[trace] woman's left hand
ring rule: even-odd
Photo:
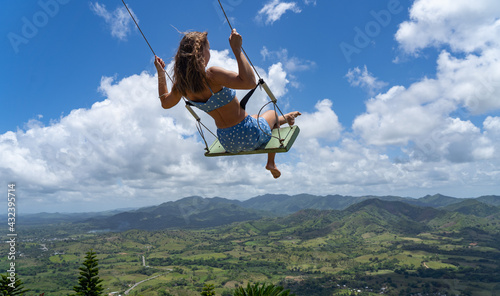
[[[233,29],[229,38],[229,41],[230,45],[233,50],[241,50],[242,44],[242,36],[238,33],[237,33],[236,29]]]

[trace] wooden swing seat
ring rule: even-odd
[[[226,152],[217,139],[210,147],[208,151],[205,154],[206,157],[244,155],[254,154],[273,153],[279,153],[288,152],[292,146],[300,131],[299,126],[291,126],[272,130],[272,137],[270,141],[255,150],[249,151],[243,151],[235,153]],[[279,138],[283,139],[283,142],[281,144]]]

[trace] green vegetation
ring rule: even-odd
[[[500,208],[492,205],[485,207],[483,203],[469,203],[466,208],[459,204],[443,203],[443,208],[424,208],[396,200],[367,199],[342,210],[301,210],[288,216],[263,218],[207,228],[182,228],[154,230],[129,230],[122,232],[94,232],[91,224],[61,224],[25,227],[19,230],[20,245],[15,267],[26,285],[33,293],[59,296],[73,293],[72,289],[78,282],[79,268],[89,249],[93,249],[99,262],[99,274],[105,294],[111,293],[147,296],[197,296],[214,292],[218,296],[233,296],[238,291],[264,283],[281,287],[298,296],[336,295],[403,295],[429,294],[464,295],[498,295],[500,288]],[[211,213],[217,211],[217,207],[204,202],[202,208],[190,208],[190,212],[201,218],[205,209]],[[7,256],[0,256],[0,269],[8,266]],[[7,254],[6,246],[0,246],[2,254]],[[192,221],[192,216],[186,216],[183,222]]]
[[[212,284],[205,284],[202,291],[201,296],[215,296],[214,285]]]
[[[26,292],[29,292],[29,289],[25,289],[22,280],[18,278],[17,274],[12,274],[11,276],[8,272],[6,275],[2,274],[1,273],[0,284],[0,295],[2,296],[6,296],[25,295]]]
[[[78,279],[78,285],[73,287],[73,289],[76,293],[76,295],[83,296],[97,296],[102,295],[103,289],[101,282],[104,281],[99,278],[98,260],[96,257],[96,253],[91,250],[86,253],[85,260],[83,263],[83,267],[80,267],[80,275]]]

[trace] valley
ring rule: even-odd
[[[58,295],[74,294],[71,288],[77,284],[78,271],[86,252],[92,249],[98,254],[100,275],[107,294],[116,295],[198,295],[205,284],[214,284],[216,295],[230,296],[235,288],[251,282],[263,282],[277,284],[289,289],[298,296],[331,295],[461,295],[500,295],[500,208],[495,204],[500,198],[489,198],[489,204],[476,199],[451,201],[445,197],[434,197],[436,206],[420,206],[417,199],[411,203],[398,198],[367,198],[338,209],[315,209],[314,201],[325,205],[325,199],[312,196],[299,199],[303,206],[293,205],[294,197],[268,197],[263,201],[249,200],[260,207],[246,208],[234,201],[190,198],[146,209],[140,209],[77,222],[59,221],[51,224],[19,226],[19,253],[16,260],[20,277],[33,294]],[[160,213],[170,217],[172,227],[151,225],[151,229],[139,229],[149,221],[152,225]],[[1,267],[7,266],[6,247],[2,246]],[[127,221],[135,229],[112,229],[116,225],[123,228],[123,221]],[[294,207],[297,211],[284,212],[280,202]],[[263,212],[262,208],[271,208],[270,203],[282,212]]]

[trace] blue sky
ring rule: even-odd
[[[160,109],[152,54],[120,1],[39,0],[35,1],[10,1],[1,12],[2,56],[0,126],[0,181],[17,182],[20,212],[89,211],[157,204],[191,195],[244,199],[266,193],[421,196],[438,193],[459,197],[474,197],[500,193],[500,71],[500,4],[497,0],[457,1],[408,0],[357,1],[291,0],[222,0],[233,26],[242,34],[244,48],[279,100],[280,107],[285,111],[299,110],[304,114],[296,121],[302,131],[292,150],[276,157],[283,176],[275,181],[264,168],[265,156],[206,158],[193,120],[181,104],[170,110]],[[212,54],[211,64],[236,69],[236,64],[228,45],[229,28],[216,1],[148,1],[128,0],[128,4],[156,53],[169,63],[182,36],[176,31],[208,31]],[[247,106],[255,114],[268,99],[259,91]],[[200,114],[207,125],[214,129],[213,124],[206,115]]]

